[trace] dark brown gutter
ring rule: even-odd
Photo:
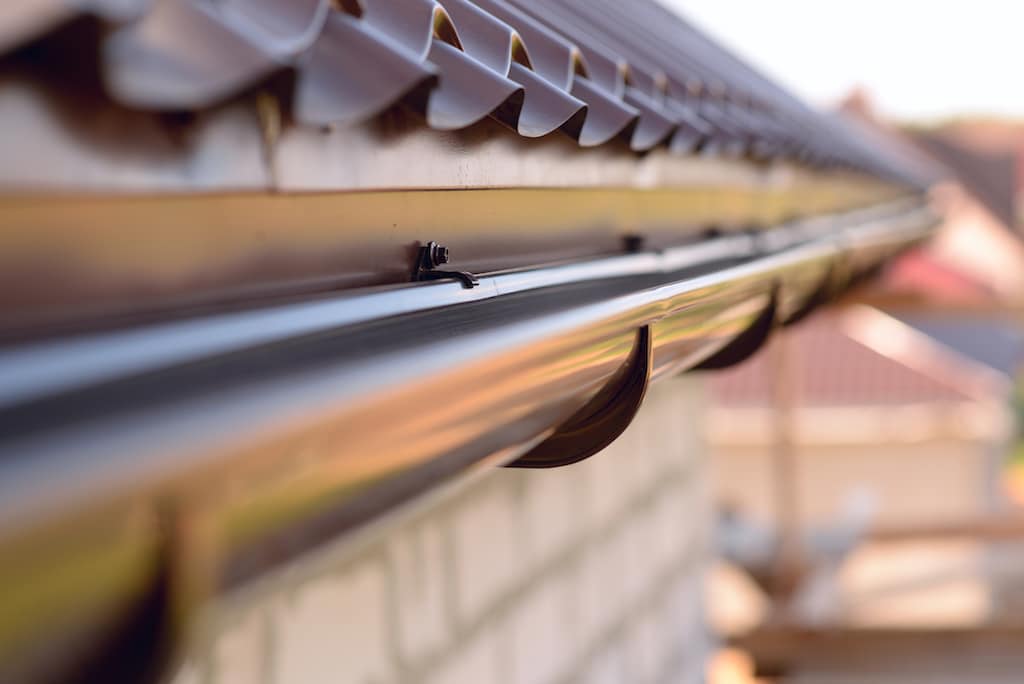
[[[729,347],[770,311],[776,321],[792,320],[843,289],[866,266],[856,254],[882,259],[926,236],[932,215],[918,205],[899,204],[788,225],[760,235],[729,235],[693,245],[532,270],[479,275],[477,288],[445,280],[363,291],[326,299],[15,346],[0,352],[0,373],[11,380],[0,389],[0,602],[8,608],[0,640],[2,675],[50,675],[75,667],[104,643],[144,632],[133,621],[154,596],[161,596],[151,643],[132,647],[152,660],[178,643],[201,607],[318,545],[427,494],[455,478],[531,454],[527,465],[546,465],[542,443],[555,432],[571,432],[573,414],[610,415],[604,435],[587,434],[587,421],[575,420],[582,433],[557,450],[565,463],[588,454],[629,422],[618,401],[637,402],[648,382],[693,367]],[[60,660],[34,646],[59,636],[69,643]]]

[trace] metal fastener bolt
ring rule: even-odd
[[[449,262],[449,251],[447,247],[432,241],[427,243],[423,254],[424,260],[424,266],[427,268],[436,268],[437,266],[445,264]]]

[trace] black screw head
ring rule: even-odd
[[[434,244],[434,260],[437,265],[445,264],[449,262],[449,250],[446,246]]]
[[[449,259],[449,252],[448,248],[435,242],[431,241],[421,250],[422,256],[422,263],[424,267],[430,269],[448,263]]]

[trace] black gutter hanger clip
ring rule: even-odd
[[[412,278],[414,282],[452,278],[459,280],[466,289],[476,287],[479,283],[477,277],[470,273],[462,271],[436,270],[438,266],[448,263],[449,259],[449,252],[448,248],[433,241],[429,241],[426,245],[420,246],[417,259]]]

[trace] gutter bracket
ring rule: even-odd
[[[479,285],[479,280],[472,273],[461,271],[454,271],[436,270],[434,271],[425,271],[416,275],[413,281],[426,281],[431,280],[454,279],[459,280],[465,289],[471,289]]]
[[[451,270],[437,270],[437,266],[447,263],[449,259],[449,252],[448,248],[433,241],[429,241],[426,245],[419,246],[416,263],[412,275],[413,282],[420,282],[429,280],[454,279],[459,280],[465,289],[471,289],[479,285],[478,277],[468,272]]]
[[[650,383],[653,364],[653,337],[650,326],[642,326],[637,332],[633,348],[627,361],[615,377],[580,409],[557,428],[551,435],[520,458],[508,464],[508,467],[533,468],[547,468],[567,465],[581,461],[597,453],[613,442],[632,422],[642,402]]]

